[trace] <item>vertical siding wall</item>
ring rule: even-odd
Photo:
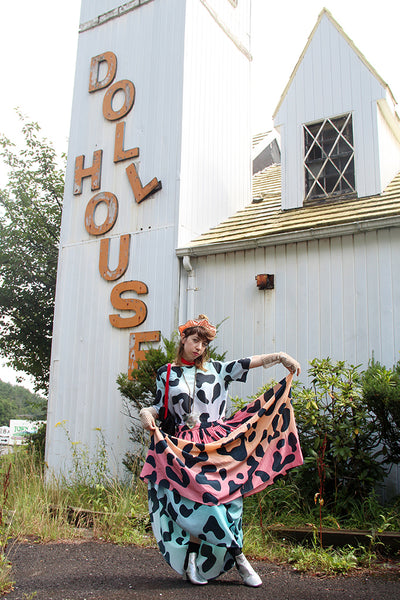
[[[180,232],[183,239],[206,229],[248,202],[250,195],[250,137],[248,127],[248,82],[249,60],[220,25],[224,23],[241,45],[247,41],[249,4],[241,3],[238,12],[227,0],[146,0],[124,4],[135,8],[114,18],[105,15],[103,24],[95,23],[98,16],[123,4],[112,0],[83,0],[81,14],[82,30],[79,39],[61,235],[52,354],[47,436],[46,459],[51,471],[69,473],[73,446],[95,455],[100,429],[105,440],[113,473],[121,476],[123,455],[129,447],[128,434],[129,421],[116,384],[117,375],[128,370],[129,334],[153,331],[169,336],[178,323],[180,295],[179,262],[175,254]],[[124,149],[139,147],[138,159],[113,163],[116,122],[103,118],[103,100],[106,89],[88,93],[91,58],[109,51],[117,56],[116,82],[126,79],[134,83],[136,94],[133,109],[122,119],[125,123]],[[134,316],[134,311],[119,311],[111,305],[110,294],[117,283],[139,281],[147,285],[149,292],[142,297],[131,291],[123,298],[144,300],[147,308],[147,319],[137,327],[118,329],[109,324],[109,315]],[[116,223],[106,235],[93,236],[85,229],[85,210],[90,200],[100,191],[113,193],[118,198],[119,208]],[[130,234],[131,240],[128,269],[118,281],[105,281],[99,272],[100,239],[110,238],[109,269],[115,269],[118,263],[119,241],[122,234]],[[94,150],[103,150],[100,190],[92,191],[90,178],[83,180],[82,195],[73,195],[75,157],[85,155],[85,168],[92,166]],[[125,170],[133,161],[143,185],[155,177],[162,182],[162,189],[139,204],[135,200]],[[106,215],[105,206],[100,204],[95,214],[96,223],[101,225]],[[117,93],[113,102],[113,110],[118,110],[122,101]],[[220,10],[218,23],[205,4],[214,10]]]
[[[389,228],[359,234],[204,257],[192,259],[195,275],[195,312],[205,312],[214,323],[221,323],[216,341],[218,351],[227,351],[227,359],[248,356],[259,353],[283,350],[296,357],[302,366],[301,382],[307,383],[308,362],[314,358],[329,357],[366,368],[372,356],[389,368],[400,359],[400,283],[399,278],[400,228]],[[246,384],[233,384],[231,394],[247,397],[273,378],[280,379],[287,371],[280,365],[269,370],[257,369],[251,372]],[[385,483],[384,498],[388,499],[400,492],[400,467],[395,465]],[[254,277],[259,273],[274,273],[276,289],[261,291],[257,289]]]
[[[185,42],[184,87],[182,130],[182,159],[180,176],[181,188],[178,246],[182,246],[249,203],[251,185],[251,145],[249,101],[250,97],[250,58],[248,53],[250,24],[250,3],[240,2],[235,9],[228,0],[196,0],[187,3]]]
[[[385,97],[387,91],[326,15],[324,15],[309,44],[293,78],[290,86],[275,117],[274,125],[280,130],[282,143],[282,208],[287,209],[302,206],[304,195],[304,170],[303,161],[304,153],[303,124],[317,121],[351,112],[353,116],[353,131],[356,156],[355,163],[357,193],[359,197],[378,194],[382,191],[379,169],[379,150],[376,105],[377,100]]]
[[[377,113],[379,140],[379,153],[380,165],[381,187],[383,189],[391,182],[400,169],[400,128],[398,118],[389,110],[390,102],[388,98],[388,102],[384,101],[379,102],[377,108]],[[389,125],[388,120],[395,122],[394,127]]]
[[[205,312],[215,324],[226,320],[220,328],[216,344],[221,351],[227,351],[227,357],[236,358],[264,352],[285,351],[294,356],[301,362],[303,370],[301,380],[307,381],[308,362],[314,358],[330,357],[366,367],[371,356],[390,367],[399,359],[400,341],[400,283],[397,276],[400,247],[400,229],[383,229],[354,235],[210,256],[192,259],[196,277],[195,312]],[[251,382],[247,389],[237,388],[235,392],[250,393],[273,377],[280,377],[286,371],[280,366],[269,370],[258,369],[252,372]],[[257,273],[273,273],[275,277],[275,290],[259,291],[254,278]]]
[[[178,263],[175,253],[178,213],[182,99],[185,4],[179,0],[145,2],[129,13],[82,32],[79,40],[63,213],[53,342],[48,420],[47,461],[51,470],[69,472],[72,448],[63,429],[56,423],[64,422],[74,446],[95,454],[99,428],[104,436],[113,473],[121,475],[123,456],[128,447],[128,421],[116,382],[117,375],[128,370],[130,333],[153,331],[170,332],[176,320],[179,290]],[[139,147],[139,159],[114,163],[115,122],[104,119],[102,108],[105,89],[88,94],[90,60],[107,51],[113,52],[117,58],[116,82],[126,78],[134,84],[136,92],[134,107],[123,119],[125,126],[124,149]],[[92,191],[90,179],[83,179],[82,195],[73,195],[74,158],[84,154],[86,168],[92,164],[93,151],[103,149],[101,191],[112,192],[118,198],[119,210],[115,225],[106,235],[91,236],[85,228],[86,205],[97,192]],[[148,293],[141,297],[131,291],[126,296],[144,301],[147,308],[147,319],[135,328],[114,328],[109,321],[109,315],[120,314],[123,318],[134,316],[134,311],[118,311],[111,305],[110,294],[115,285],[126,281],[142,281],[148,286]],[[131,239],[128,270],[115,282],[104,280],[98,271],[100,239],[110,238],[109,268],[117,267],[120,235],[130,233]],[[136,202],[125,170],[133,161],[144,186],[154,177],[162,182],[162,189],[139,204]],[[101,224],[105,216],[104,206],[100,205],[95,215],[96,223]],[[81,12],[89,18],[97,17],[85,8],[93,4],[85,1]],[[118,110],[121,99],[115,96],[114,110]],[[104,2],[102,8],[113,8]]]

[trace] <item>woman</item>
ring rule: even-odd
[[[261,490],[292,467],[303,463],[289,397],[291,379],[294,373],[300,374],[300,364],[285,353],[265,354],[228,362],[208,360],[208,346],[216,334],[216,329],[203,314],[196,320],[191,320],[178,328],[181,337],[176,359],[172,365],[161,367],[157,374],[157,391],[155,404],[140,411],[142,426],[152,434],[150,448],[141,475],[149,484],[149,506],[153,531],[160,549],[168,563],[192,583],[202,585],[236,565],[245,585],[258,588],[262,582],[243,554],[242,511],[243,497]],[[229,384],[233,381],[246,381],[249,369],[262,366],[267,367],[281,363],[291,372],[286,379],[230,418],[224,420]],[[176,423],[176,435],[165,435],[156,425],[155,419],[162,417],[166,392],[168,396],[168,408]]]

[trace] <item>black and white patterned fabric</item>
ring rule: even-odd
[[[192,366],[172,366],[169,383],[169,401],[168,406],[169,410],[174,416],[178,426],[184,424],[184,416],[191,412],[195,412],[199,414],[200,423],[211,423],[224,418],[226,410],[229,384],[233,381],[246,382],[251,358],[246,358],[227,362],[210,361],[205,364],[206,371],[199,370]],[[157,372],[157,388],[155,406],[159,414],[164,404],[164,397],[167,368],[166,364]],[[193,407],[192,405],[193,390],[194,394]]]

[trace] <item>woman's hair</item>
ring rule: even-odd
[[[178,348],[175,360],[175,364],[182,367],[182,357],[184,349],[183,340],[188,337],[192,335],[196,335],[204,342],[208,345],[213,338],[208,333],[204,327],[198,326],[192,326],[194,327],[189,327],[183,331],[183,337],[181,337]],[[208,361],[209,357],[209,352],[207,347],[201,356],[197,357],[194,362],[195,367],[201,370],[206,371],[204,364]],[[197,320],[209,319],[204,315],[199,315]]]

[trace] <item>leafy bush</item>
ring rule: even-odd
[[[293,402],[304,458],[304,465],[295,472],[295,480],[305,497],[312,501],[313,495],[318,502],[327,504],[335,514],[347,513],[352,510],[354,503],[360,503],[372,493],[377,482],[382,481],[387,471],[382,461],[384,452],[380,446],[381,437],[380,432],[363,397],[362,376],[357,366],[348,365],[343,361],[334,362],[327,358],[313,360],[310,364],[311,387],[296,385],[293,391]]]
[[[363,394],[367,407],[373,416],[375,421],[374,426],[379,432],[379,440],[382,444],[385,461],[397,464],[400,462],[400,360],[392,369],[388,369],[372,359],[367,370],[363,374],[362,380]]]
[[[38,428],[36,432],[29,433],[27,437],[27,443],[33,456],[37,463],[44,470],[45,445],[46,435],[46,423],[41,423]]]

